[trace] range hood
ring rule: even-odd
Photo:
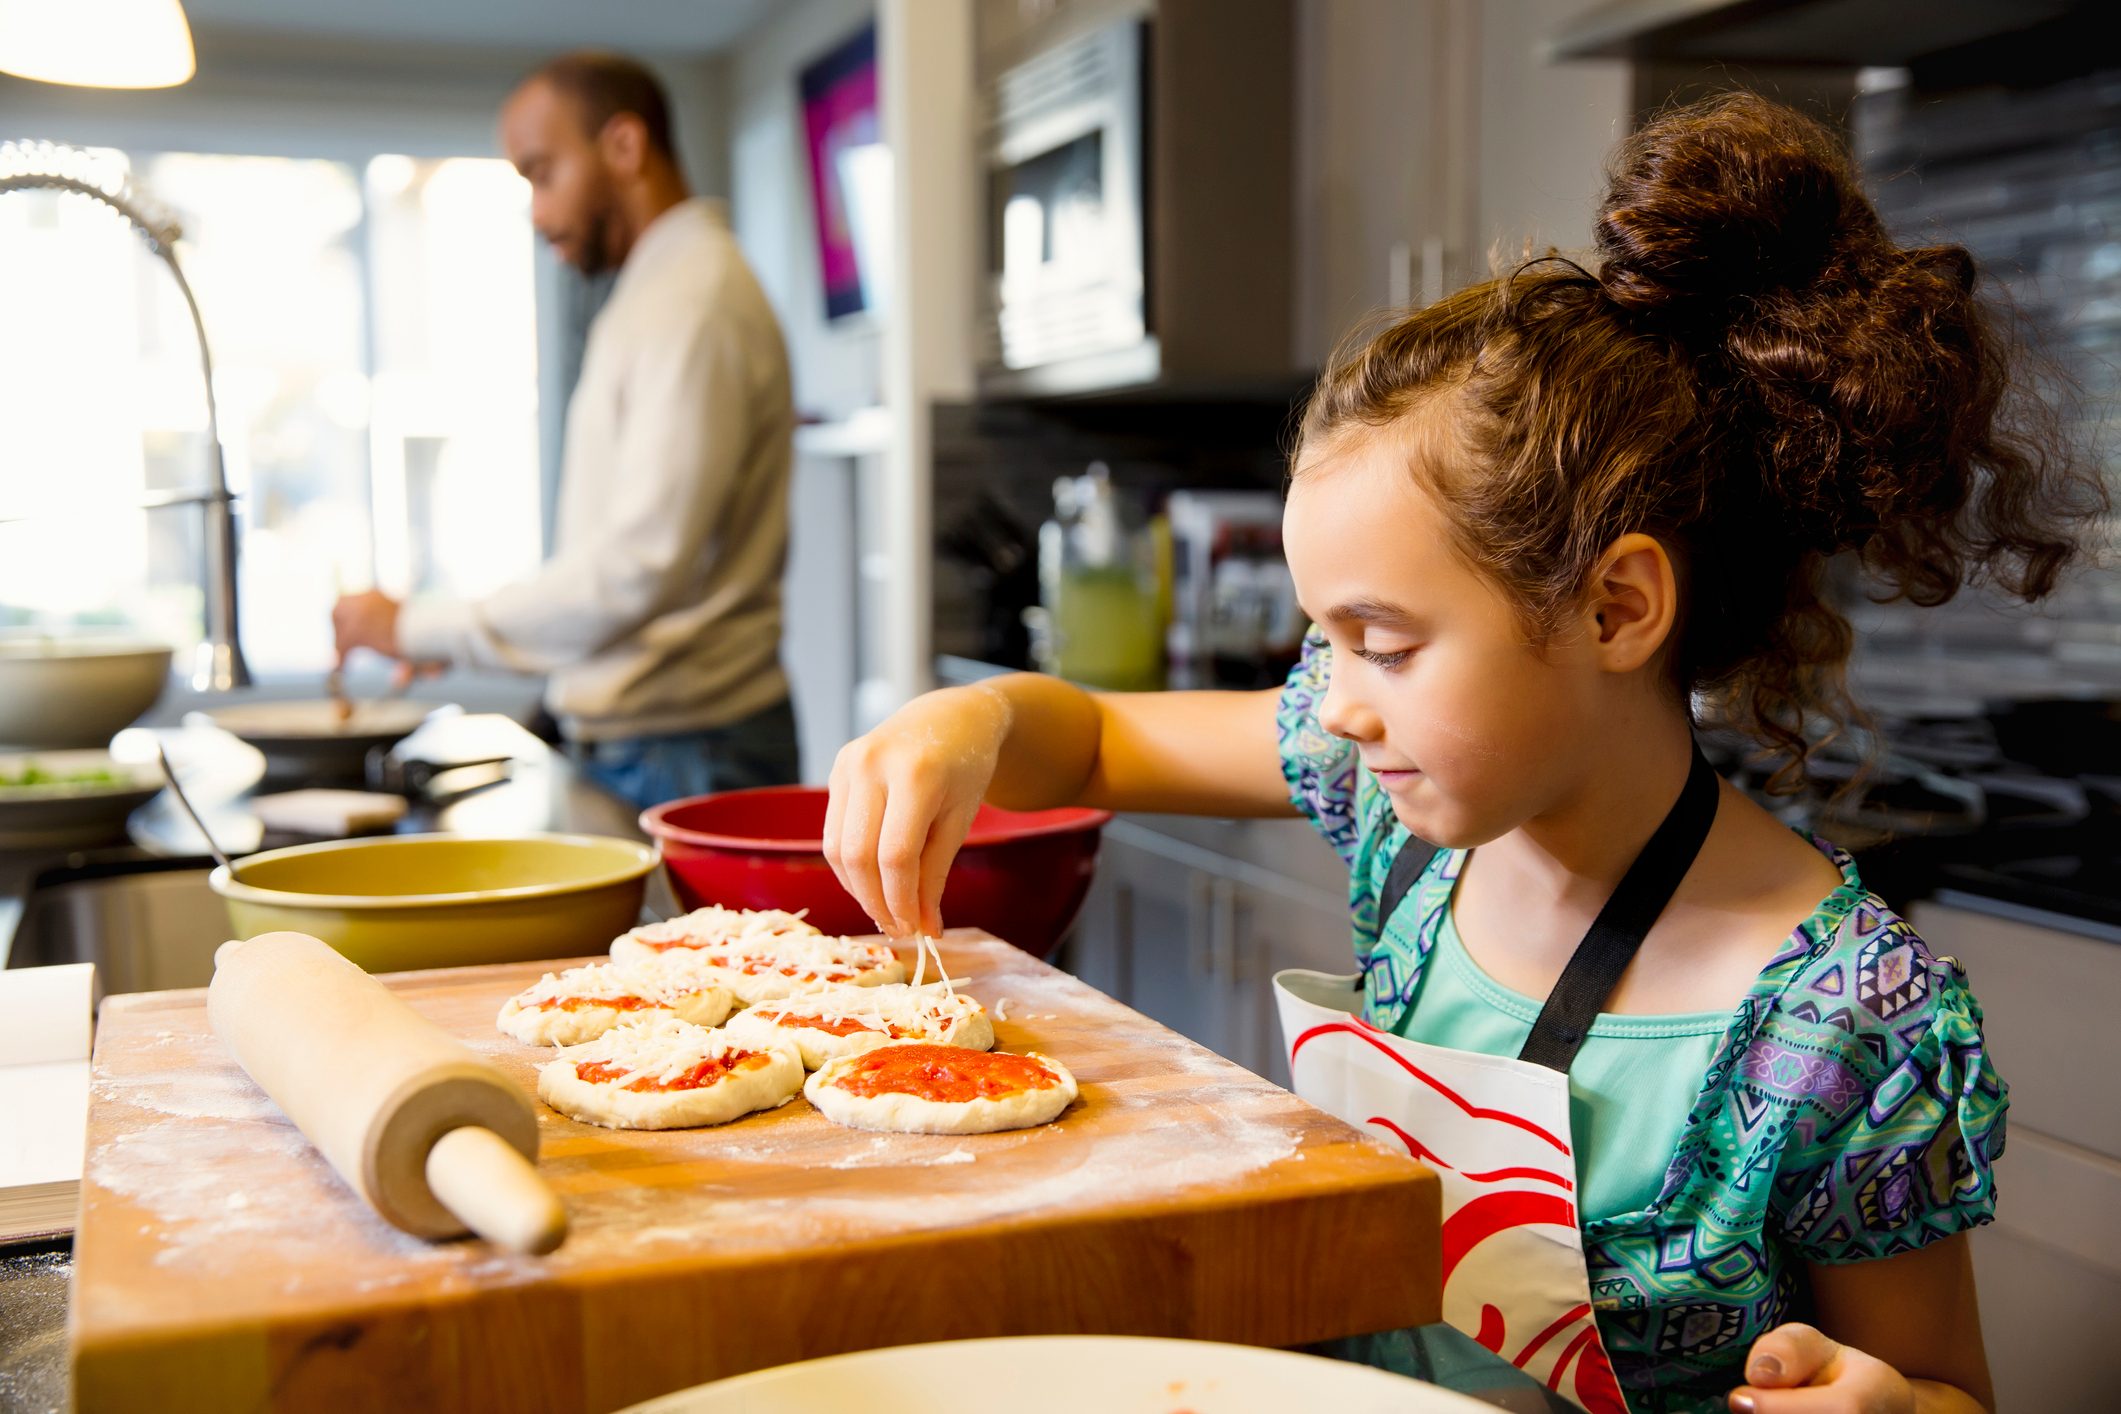
[[[1618,58],[1641,60],[1903,67],[1929,55],[2032,30],[2092,8],[2082,0],[1925,0],[1918,6],[1899,0],[1612,0],[1586,11],[1555,34],[1546,45],[1551,59]]]

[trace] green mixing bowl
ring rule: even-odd
[[[235,937],[287,930],[316,936],[371,973],[579,956],[605,951],[614,937],[638,923],[647,877],[660,861],[656,846],[629,840],[558,834],[489,839],[427,833],[303,845],[259,853],[212,872],[210,886],[223,898]]]

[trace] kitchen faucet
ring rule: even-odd
[[[62,170],[78,161],[85,165],[85,155],[54,144],[0,143],[0,197],[14,191],[45,190],[73,193],[99,202],[120,214],[169,270],[189,310],[198,343],[206,405],[211,478],[204,491],[151,493],[137,503],[142,510],[192,504],[205,508],[205,527],[202,589],[206,614],[206,637],[197,650],[191,680],[194,691],[217,692],[248,686],[252,681],[239,643],[236,594],[237,531],[233,498],[228,490],[207,336],[195,296],[177,260],[174,246],[182,231],[176,218],[152,208],[142,194],[125,182],[94,181]],[[25,517],[0,515],[0,523]]]

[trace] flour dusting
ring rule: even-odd
[[[100,1077],[92,1087],[95,1101],[125,1104],[171,1117],[238,1121],[279,1120],[282,1112],[257,1086],[241,1073],[191,1069]]]

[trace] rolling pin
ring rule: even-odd
[[[523,1090],[322,941],[300,933],[278,932],[221,945],[207,1000],[210,1025],[247,1073],[317,1147],[345,1182],[391,1224],[423,1238],[447,1238],[469,1231],[516,1252],[543,1253],[557,1248],[567,1229],[565,1209],[534,1167],[538,1144],[535,1110]]]

